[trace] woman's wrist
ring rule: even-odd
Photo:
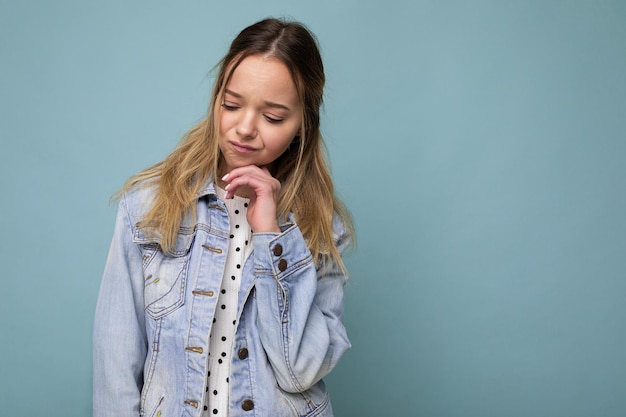
[[[281,229],[276,221],[272,222],[270,222],[262,224],[256,225],[250,224],[251,228],[254,233],[281,233]]]

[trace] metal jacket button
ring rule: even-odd
[[[281,256],[283,252],[283,248],[281,244],[276,244],[273,248],[273,254],[278,257],[279,256]]]
[[[193,290],[192,293],[196,295],[201,295],[211,297],[215,296],[213,291],[209,291]]]
[[[249,411],[253,409],[254,408],[254,404],[252,400],[248,399],[247,399],[242,402],[241,406],[244,411]]]
[[[238,358],[242,360],[246,359],[248,356],[248,349],[246,348],[241,348],[238,352]]]
[[[188,405],[190,405],[196,408],[200,407],[199,406],[199,403],[197,401],[185,400],[184,403]]]
[[[278,263],[278,269],[282,272],[284,272],[287,268],[287,261],[284,259],[280,259]]]

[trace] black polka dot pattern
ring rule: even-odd
[[[246,217],[248,204],[246,199],[236,196],[232,199],[225,200],[223,190],[217,189],[218,195],[224,203],[227,209],[230,223],[229,244],[228,250],[225,256],[224,277],[220,285],[209,339],[207,380],[203,408],[202,417],[209,417],[215,415],[228,416],[229,392],[228,386],[231,367],[231,360],[239,360],[237,355],[231,355],[234,349],[238,307],[238,297],[245,263],[252,249],[250,243],[252,232]]]

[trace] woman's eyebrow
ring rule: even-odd
[[[226,94],[228,94],[234,96],[236,98],[241,98],[243,97],[239,94],[229,89],[225,89],[224,92]]]
[[[269,101],[264,101],[264,104],[269,107],[277,108],[287,110],[285,111],[290,111],[291,109],[287,106],[283,104],[273,102]],[[243,98],[241,94],[235,92],[229,89],[225,89],[223,93],[231,95],[234,97],[239,99]]]
[[[290,108],[285,105],[278,103],[270,102],[268,101],[264,101],[265,105],[269,107],[277,108],[287,110],[285,111],[290,111]]]

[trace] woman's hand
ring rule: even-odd
[[[236,168],[221,178],[226,184],[224,188],[226,191],[225,198],[230,198],[235,195],[249,198],[250,202],[247,211],[247,219],[253,232],[280,232],[277,220],[277,214],[276,205],[281,187],[280,182],[272,176],[267,168],[252,165]]]

